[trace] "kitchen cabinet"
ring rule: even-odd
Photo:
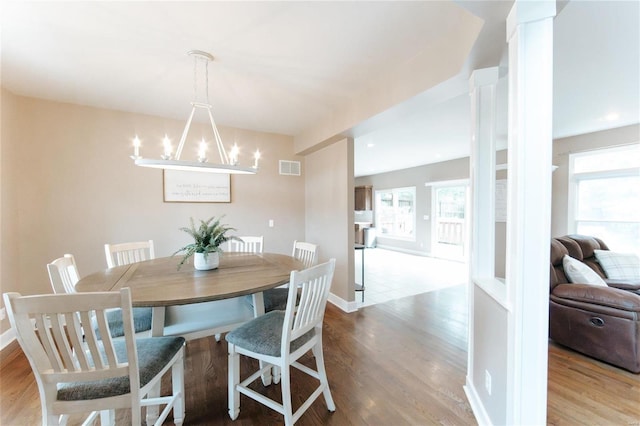
[[[358,211],[372,210],[373,205],[372,198],[372,186],[356,186],[355,189],[355,210]]]

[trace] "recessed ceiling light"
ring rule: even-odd
[[[367,146],[367,148],[371,148],[375,146],[375,144],[373,143],[368,143]]]
[[[620,117],[621,116],[617,113],[609,113],[603,118],[607,121],[615,121],[619,119]]]

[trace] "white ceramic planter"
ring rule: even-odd
[[[194,268],[197,270],[210,270],[218,268],[219,264],[219,252],[212,252],[207,255],[205,260],[204,253],[194,253]]]

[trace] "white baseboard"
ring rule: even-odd
[[[329,296],[328,301],[336,306],[345,312],[349,313],[354,312],[358,310],[359,303],[355,301],[351,302],[347,302],[347,301],[337,296],[330,292]]]
[[[469,376],[467,376],[465,385],[463,388],[475,417],[477,422],[478,422],[479,426],[489,426],[492,424],[483,404],[473,384],[470,380]]]
[[[10,328],[10,329],[6,331],[0,335],[0,350],[4,350],[8,345],[12,343],[16,340],[16,336],[13,328]]]

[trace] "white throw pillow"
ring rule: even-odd
[[[594,250],[596,258],[600,264],[609,279],[622,280],[640,280],[640,259],[636,254],[630,253],[618,253],[607,250]]]
[[[574,283],[604,286],[608,286],[598,274],[585,264],[567,255],[563,256],[563,265],[564,271],[570,282]]]

